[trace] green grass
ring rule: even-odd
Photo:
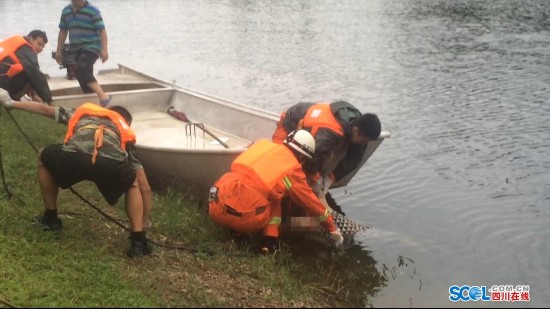
[[[69,190],[60,191],[58,209],[64,228],[60,233],[43,232],[30,219],[44,211],[36,174],[36,154],[3,109],[0,127],[0,142],[5,174],[9,188],[15,194],[10,200],[4,188],[0,189],[0,306],[35,307],[273,307],[358,307],[368,305],[368,298],[386,283],[387,279],[376,270],[375,261],[363,251],[358,255],[347,252],[334,252],[320,246],[312,246],[308,240],[299,238],[283,243],[281,251],[271,256],[261,256],[256,253],[258,239],[254,237],[237,243],[228,233],[211,222],[202,203],[185,194],[172,190],[154,193],[153,226],[147,237],[159,245],[152,256],[139,259],[129,259],[124,256],[129,243],[128,233],[87,205]],[[49,119],[16,111],[11,111],[37,149],[62,140],[66,128]],[[73,187],[80,195],[126,226],[127,222],[122,199],[114,207],[108,206],[92,183],[84,182]]]

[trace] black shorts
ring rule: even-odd
[[[130,163],[97,156],[95,164],[91,162],[91,155],[82,153],[62,151],[61,144],[54,144],[46,147],[41,151],[40,158],[43,164],[50,173],[59,187],[65,189],[84,180],[89,180],[95,183],[101,193],[110,205],[114,205],[118,200],[133,184],[136,177],[135,171]]]
[[[79,83],[81,88],[84,93],[93,93],[93,90],[87,84],[97,81],[93,74],[93,67],[96,61],[99,57],[98,55],[90,51],[82,50],[77,52],[75,56],[76,63],[74,71],[76,77]]]

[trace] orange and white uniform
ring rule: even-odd
[[[262,229],[264,236],[278,237],[281,220],[281,200],[288,195],[295,204],[306,209],[309,214],[319,217],[322,226],[331,233],[337,229],[332,217],[308,185],[305,175],[300,164],[291,150],[286,146],[265,140],[259,140],[234,160],[231,167],[231,172],[224,174],[214,185],[218,192],[210,198],[209,213],[213,221],[222,226],[244,234],[251,234]]]

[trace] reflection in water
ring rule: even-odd
[[[422,281],[418,276],[414,260],[399,253],[395,260],[395,264],[391,262],[378,262],[373,258],[372,253],[360,240],[364,234],[372,234],[368,227],[363,227],[344,232],[341,221],[350,219],[342,215],[338,215],[339,220],[335,219],[345,238],[344,249],[338,250],[331,247],[328,234],[322,228],[320,232],[291,232],[285,225],[290,208],[293,215],[301,214],[301,208],[291,205],[289,198],[285,198],[282,203],[283,207],[283,237],[288,245],[295,259],[309,265],[315,263],[319,269],[318,275],[324,278],[322,285],[331,287],[326,293],[335,298],[339,303],[343,302],[353,307],[375,307],[371,300],[386,287],[390,281],[407,279],[418,280],[418,289],[421,290]],[[327,196],[327,202],[332,209],[342,209],[329,192]],[[411,296],[408,301],[412,307],[413,300]],[[357,224],[351,220],[348,224]]]
[[[110,36],[110,61],[102,69],[120,62],[165,80],[173,80],[186,87],[276,112],[300,101],[345,99],[365,111],[379,113],[383,126],[394,135],[381,146],[348,186],[335,196],[350,218],[383,233],[369,236],[364,265],[379,265],[362,268],[373,277],[357,283],[352,289],[365,288],[365,295],[379,294],[371,304],[382,307],[401,306],[451,307],[446,289],[459,281],[472,284],[530,284],[538,290],[529,305],[537,307],[550,303],[550,269],[547,262],[550,248],[550,158],[548,154],[550,147],[550,73],[550,1],[544,0],[385,0],[355,1],[351,0],[207,1],[164,0],[151,7],[150,0],[133,0],[130,7],[127,1],[103,1],[102,8]],[[63,74],[48,54],[57,44],[52,38],[57,32],[59,0],[0,0],[0,18],[6,26],[0,28],[1,37],[29,31],[29,20],[37,20],[50,36],[50,42],[40,57],[41,69],[50,74]],[[349,260],[351,269],[361,271]],[[127,12],[125,19],[119,16],[121,11]]]
[[[293,255],[292,263],[302,263],[307,264],[309,268],[318,269],[317,273],[312,275],[319,284],[318,288],[331,299],[342,304],[353,307],[373,307],[372,300],[378,293],[383,293],[383,289],[388,285],[389,281],[406,278],[417,282],[418,289],[422,288],[422,281],[419,277],[413,260],[403,255],[396,256],[395,264],[386,262],[379,264],[372,256],[372,252],[358,243],[349,246],[342,250],[335,250],[327,246],[327,240],[303,234],[293,234],[292,237],[284,237],[285,241],[288,245]],[[326,290],[322,287],[331,287]],[[412,298],[409,300],[412,306]]]

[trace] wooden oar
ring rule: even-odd
[[[167,111],[167,113],[179,120],[189,124],[194,124],[217,141],[218,142],[227,149],[231,148],[219,138],[206,128],[204,126],[202,123],[195,123],[189,120],[185,113],[178,111],[172,106],[170,106]]]

